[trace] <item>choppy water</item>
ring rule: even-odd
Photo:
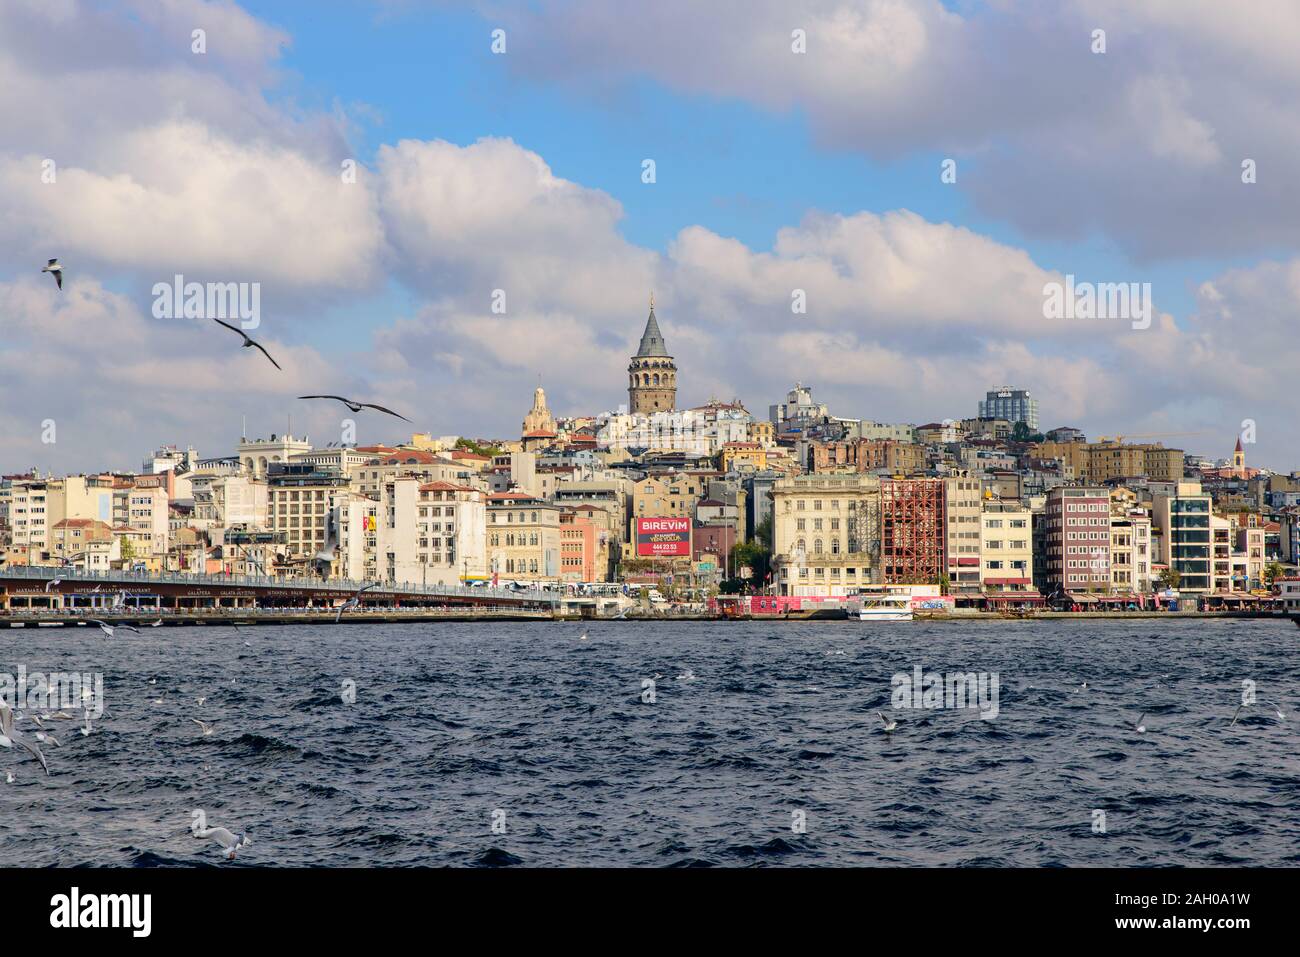
[[[575,623],[161,628],[104,640],[91,628],[0,631],[0,669],[103,671],[108,712],[87,739],[71,721],[57,723],[63,747],[49,749],[50,777],[18,750],[0,750],[0,865],[846,865],[1293,865],[1300,861],[1300,713],[1300,631],[1287,622],[1139,621],[869,625],[853,623],[594,623],[585,642]],[[999,716],[990,722],[967,710],[892,710],[890,677],[915,667],[999,673]],[[194,809],[204,809],[209,823],[249,832],[254,842],[231,864],[188,830]],[[1261,702],[1229,727],[1245,678],[1257,681],[1259,698],[1277,702],[1285,721]],[[899,718],[898,731],[884,734],[876,709]],[[642,702],[643,680],[657,675],[654,703]],[[356,681],[356,704],[340,700],[344,679]],[[1094,833],[1094,809],[1106,811],[1106,833]],[[216,723],[205,738],[191,716]],[[794,832],[795,812],[804,812],[806,832]],[[1143,711],[1146,734],[1133,729]]]

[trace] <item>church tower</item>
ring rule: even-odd
[[[649,414],[659,411],[670,411],[676,407],[676,367],[672,356],[667,353],[663,336],[658,325],[651,295],[649,316],[636,354],[629,363],[629,411],[634,414]]]
[[[1233,470],[1241,474],[1245,469],[1245,454],[1241,438],[1238,436],[1233,456]]]

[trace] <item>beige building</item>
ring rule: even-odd
[[[269,506],[268,521],[271,530],[283,534],[287,560],[298,563],[317,560],[318,553],[326,549],[329,518],[335,495],[348,491],[348,479],[337,472],[312,470],[304,466],[298,471],[278,474],[270,478],[268,485]]]
[[[981,586],[981,544],[982,484],[980,479],[967,472],[961,472],[944,479],[944,510],[946,518],[945,551],[950,594],[979,594]]]
[[[237,455],[246,473],[261,479],[266,479],[271,464],[287,464],[295,455],[311,453],[312,449],[311,443],[306,438],[296,439],[292,435],[278,436],[273,434],[269,439],[252,439],[242,438],[237,447]]]
[[[717,476],[715,472],[682,471],[650,476],[632,485],[630,519],[673,517],[693,517],[699,500],[704,496],[707,478]],[[625,540],[630,540],[631,532],[630,526],[628,536]]]
[[[879,544],[880,480],[870,475],[833,473],[794,476],[777,480],[773,486],[773,582],[779,594],[793,596],[840,596],[856,594],[861,587],[878,580]]]
[[[518,492],[507,492],[488,495],[487,516],[487,549],[489,574],[508,580],[559,580],[561,573],[561,558],[560,507]]]
[[[1033,560],[1032,519],[1030,509],[1017,501],[985,500],[983,504],[980,519],[981,529],[980,552],[980,586],[985,593],[1008,593],[1033,591]]]
[[[1144,476],[1154,481],[1177,482],[1183,480],[1183,450],[1167,448],[1160,444],[1126,444],[1115,441],[1092,442],[1041,442],[1036,448],[1036,457],[1058,459],[1070,466],[1075,476],[1081,484],[1101,484],[1109,481]]]

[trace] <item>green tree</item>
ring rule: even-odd
[[[1160,574],[1157,579],[1162,588],[1173,589],[1177,589],[1181,581],[1181,574],[1177,569],[1171,568],[1165,568]]]
[[[1284,576],[1284,570],[1282,565],[1278,561],[1273,561],[1266,566],[1263,572],[1264,583],[1271,588],[1275,585],[1276,580]]]
[[[1017,421],[1014,425],[1011,434],[1011,440],[1023,443],[1040,443],[1044,441],[1044,436],[1040,433],[1033,431],[1024,421]]]

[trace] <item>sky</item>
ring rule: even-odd
[[[202,457],[232,454],[239,437],[294,431],[325,445],[354,417],[359,443],[400,441],[412,432],[513,438],[539,384],[557,415],[596,414],[626,402],[626,367],[644,325],[649,294],[679,369],[679,405],[739,397],[760,418],[798,381],[840,416],[917,423],[974,416],[985,391],[1005,384],[1032,390],[1045,428],[1067,425],[1225,458],[1244,429],[1249,463],[1289,471],[1300,466],[1292,384],[1300,359],[1293,323],[1300,301],[1300,60],[1300,7],[1289,0],[950,0],[659,0],[655,3],[464,0],[9,0],[0,6],[0,472],[134,469],[159,444],[193,445]],[[260,307],[253,335],[283,369],[211,321],[158,309],[157,283],[255,283]],[[1078,282],[1150,284],[1150,317],[1046,316],[1044,292],[1070,277]],[[295,396],[337,392],[402,411],[415,425],[389,418]],[[64,265],[64,289],[39,269],[54,256]]]

